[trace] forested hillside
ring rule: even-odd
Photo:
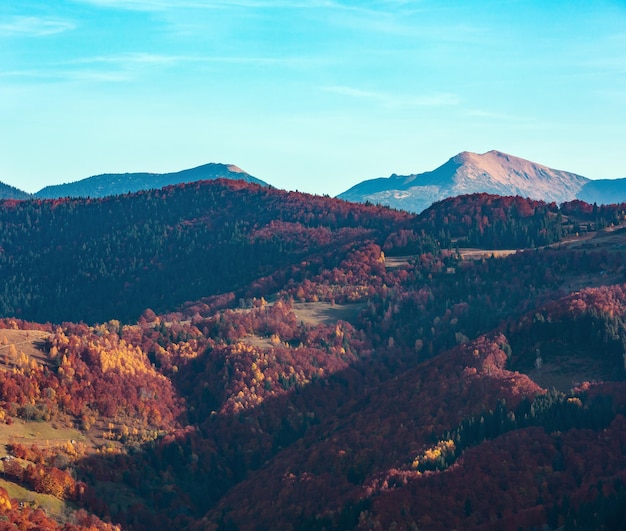
[[[30,196],[27,193],[14,187],[1,182],[0,183],[0,199],[26,199]]]
[[[199,297],[237,290],[247,293],[249,283],[329,249],[370,238],[381,239],[398,224],[408,221],[411,215],[377,207],[349,206],[342,201],[285,192],[240,182],[221,180],[182,185],[135,194],[92,200],[79,199],[14,201],[3,202],[0,212],[0,266],[5,280],[0,291],[0,315],[13,316],[40,322],[128,320],[136,319],[146,307],[162,312]]]
[[[228,164],[210,163],[197,167],[170,173],[128,173],[95,175],[75,182],[56,185],[47,186],[35,193],[34,197],[40,199],[55,199],[69,197],[98,198],[160,188],[167,186],[204,180],[225,179],[241,180],[252,183],[267,186],[266,183],[250,175],[236,166]]]
[[[389,209],[218,180],[99,200],[3,202],[1,272],[7,275],[0,326],[0,411],[5,449],[0,496],[0,514],[7,523],[62,529],[401,529],[618,529],[626,526],[626,241],[623,204],[600,208],[577,201],[560,205],[480,194],[442,201],[418,217]]]

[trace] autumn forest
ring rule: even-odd
[[[459,529],[622,529],[626,527],[626,205],[593,206],[578,200],[561,204],[481,194],[449,198],[418,214],[222,179],[96,199],[2,200],[0,208],[0,529],[204,530]]]

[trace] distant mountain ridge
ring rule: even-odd
[[[18,189],[18,188],[8,185],[4,183],[0,182],[0,200],[7,199],[16,199],[20,200],[23,199],[27,199],[31,196],[28,193]]]
[[[577,195],[577,198],[588,203],[606,204],[619,203],[626,201],[626,178],[620,178],[618,179],[606,179],[594,180],[587,182]]]
[[[176,172],[159,174],[155,173],[138,173],[104,174],[94,176],[71,183],[48,186],[34,194],[34,198],[47,199],[66,197],[89,197],[96,198],[135,192],[148,189],[156,189],[170,185],[222,178],[234,180],[240,180],[261,185],[268,186],[265,182],[252,176],[237,166],[229,164],[210,163],[201,166]]]
[[[336,196],[347,201],[363,203],[369,202],[417,213],[421,212],[437,201],[464,194],[485,193],[506,196],[520,196],[543,201],[560,203],[577,199],[590,203],[611,204],[626,202],[626,178],[593,180],[574,173],[558,170],[498,151],[493,150],[483,154],[464,152],[458,154],[436,169],[419,174],[397,175],[366,180]],[[264,186],[268,184],[232,164],[210,163],[193,168],[169,173],[109,173],[92,176],[75,182],[47,186],[32,195],[0,181],[0,199],[56,199],[66,197],[85,197],[98,198],[160,188],[171,185],[223,178],[254,183]]]
[[[449,197],[480,192],[505,196],[516,195],[549,202],[562,202],[593,197],[593,201],[600,203],[613,203],[626,200],[626,179],[593,181],[580,175],[547,167],[512,155],[493,150],[483,154],[463,152],[450,159],[444,164],[432,171],[402,176],[394,174],[387,178],[371,179],[358,184],[337,196],[348,201],[377,203],[414,212],[421,212],[435,202]]]
[[[267,183],[251,175],[235,165],[218,163],[209,163],[200,166],[175,172],[165,173],[150,173],[146,172],[128,173],[111,173],[96,175],[74,182],[47,186],[32,195],[10,185],[0,182],[0,200],[7,199],[23,200],[28,199],[56,199],[66,197],[86,197],[97,198],[136,192],[143,190],[158,189],[171,185],[207,180],[223,179],[240,180],[268,187]]]

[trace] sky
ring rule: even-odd
[[[29,192],[103,173],[176,171],[211,162],[231,163],[278,188],[335,196],[365,179],[433,170],[461,151],[484,152],[495,149],[558,169],[594,178],[626,178],[626,0],[464,0],[45,0],[3,0],[0,4],[0,181]]]

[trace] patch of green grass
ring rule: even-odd
[[[5,488],[10,497],[20,502],[32,504],[37,507],[41,507],[49,516],[59,521],[64,521],[68,514],[76,508],[69,504],[50,495],[38,493],[27,489],[21,486],[6,480],[0,478],[0,487]]]
[[[76,429],[61,427],[54,428],[52,422],[31,422],[19,420],[15,420],[11,425],[2,425],[0,432],[0,456],[6,455],[3,446],[12,442],[27,445],[35,444],[40,447],[53,446],[58,446],[72,440],[85,443],[87,442],[85,435]]]

